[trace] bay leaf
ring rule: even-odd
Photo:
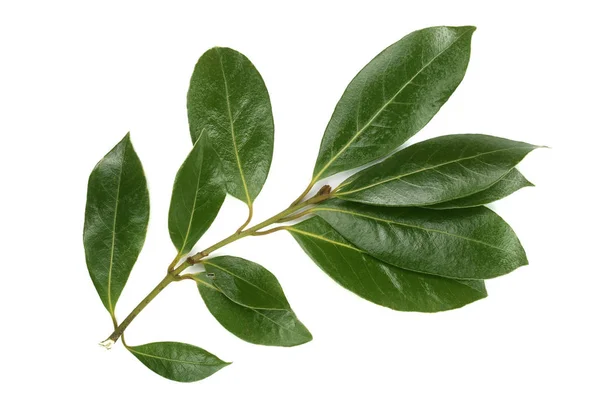
[[[469,61],[471,37],[475,30],[473,26],[453,27],[440,26],[415,31],[385,49],[364,67],[350,83],[338,103],[324,134],[313,174],[313,183],[338,172],[356,168],[392,152],[426,125],[448,99],[463,79]]]
[[[346,240],[321,218],[316,216],[292,226],[287,229],[313,261],[328,275],[340,285],[361,297],[376,304],[400,311],[437,312],[458,308],[483,298],[487,295],[483,281],[473,280],[458,280],[401,269],[374,258],[356,247]]]
[[[336,193],[336,198],[368,204],[388,206],[424,206],[453,200],[474,194],[490,187],[507,174],[531,151],[537,147],[529,144],[492,136],[476,134],[459,134],[442,136],[417,143],[398,152],[383,161],[363,170],[352,176],[342,183]]]
[[[149,197],[145,175],[140,161],[133,147],[128,133],[117,145],[98,162],[89,177],[83,239],[88,270],[95,287],[104,305],[114,319],[114,312],[117,301],[126,283],[144,243],[149,219]]]
[[[206,272],[201,272],[195,276],[203,282],[198,283],[198,289],[207,307],[211,313],[224,328],[239,338],[248,342],[261,345],[289,347],[299,345],[312,340],[312,336],[305,326],[300,322],[292,310],[257,309],[243,306],[231,300],[212,285],[211,279]]]
[[[346,239],[354,245],[381,260],[397,267],[423,273],[458,279],[490,279],[510,272],[527,263],[525,252],[514,232],[506,222],[492,211],[485,207],[479,207],[445,210],[434,210],[418,208],[382,207],[332,200],[314,208],[314,212],[321,217]]]
[[[443,209],[474,207],[487,204],[501,199],[525,187],[533,186],[517,169],[513,169],[506,175],[490,187],[480,192],[475,193],[469,196],[464,197],[449,201],[426,206],[426,208]]]
[[[180,382],[191,382],[198,381],[210,376],[224,367],[230,364],[221,360],[212,354],[198,347],[188,344],[176,342],[155,342],[137,346],[128,346],[127,349],[140,361],[147,367],[154,372],[168,379]]]
[[[203,261],[207,274],[211,276],[211,283],[219,289],[229,299],[243,306],[261,309],[276,309],[283,310],[291,308],[276,277],[270,272],[259,264],[238,257],[226,256],[221,256],[208,259]]]
[[[226,195],[221,179],[218,159],[206,137],[202,136],[196,143],[177,173],[173,188],[169,212],[169,231],[172,242],[178,250],[180,256],[188,253],[211,225],[219,211]]]
[[[207,134],[213,147],[219,156],[224,180],[228,193],[247,203],[250,208],[263,186],[269,171],[273,152],[274,126],[269,96],[263,80],[256,68],[243,54],[228,48],[215,47],[204,53],[197,62],[191,80],[187,98],[188,117],[192,142],[196,142],[200,136]]]

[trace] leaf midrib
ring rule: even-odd
[[[264,293],[268,296],[277,301],[277,303],[281,303],[281,301],[277,298],[268,292],[253,283],[238,275],[233,273],[229,270],[218,265],[213,262],[207,261],[205,261],[202,263],[210,265],[236,278],[237,278]],[[277,308],[276,310],[287,310],[287,308],[280,308],[282,309]]]
[[[112,302],[111,290],[112,284],[112,271],[114,263],[114,252],[116,236],[116,230],[118,210],[121,182],[122,181],[123,165],[127,148],[130,143],[126,142],[122,154],[121,161],[119,164],[120,167],[119,176],[117,183],[117,192],[115,198],[115,203],[114,212],[112,233],[111,250],[110,256],[108,277],[107,292],[107,296],[109,307],[109,312],[114,318],[114,310]]]
[[[481,153],[471,156],[457,159],[435,165],[410,172],[405,174],[392,177],[359,188],[344,192],[339,192],[338,195],[345,195],[350,194],[369,189],[376,186],[383,184],[406,177],[412,175],[430,170],[434,170],[440,167],[454,163],[459,163],[463,161],[477,158],[483,156],[509,150],[527,149],[531,146],[516,146]]]
[[[428,275],[421,271],[416,270],[412,270],[399,267],[392,265],[373,256],[362,250],[346,244],[339,242],[334,241],[323,236],[300,230],[296,228],[289,227],[287,230],[311,237],[316,238],[320,240],[351,249],[360,253],[362,253],[371,258],[375,259],[379,263],[383,263],[386,267],[391,268],[398,269],[402,271],[408,271],[419,274]],[[481,292],[459,279],[444,276],[436,275],[431,275],[441,278],[446,279],[470,288],[479,293]],[[371,276],[372,279],[379,289],[379,285]],[[379,290],[383,293],[383,291]]]
[[[182,255],[187,244],[192,225],[194,219],[195,211],[200,183],[204,161],[204,154],[202,154],[202,163],[200,167],[200,170],[198,174],[196,185],[194,193],[194,198],[190,214],[190,219],[189,217],[188,225],[185,237],[181,246],[180,253],[178,254]],[[205,128],[203,128],[196,142],[195,146],[199,145],[199,141],[201,140]]]
[[[423,66],[390,98],[360,130],[356,132],[353,136],[334,157],[332,157],[328,163],[321,169],[313,179],[315,183],[319,178],[331,165],[362,133],[366,129],[370,126],[373,122],[395,99],[417,76],[427,68],[439,57],[447,51],[459,41],[463,36],[469,32],[468,30],[461,34],[451,43],[445,48],[437,54]]]
[[[218,52],[219,58],[224,84],[228,115],[230,123],[230,128],[236,161],[246,196],[248,206],[253,202],[251,201],[243,170],[239,156],[235,136],[234,123],[231,110],[231,106],[229,96],[228,82],[226,77],[221,54],[222,53]]]
[[[377,221],[384,222],[388,224],[392,224],[425,231],[437,233],[469,241],[483,245],[510,254],[514,254],[507,250],[482,241],[464,236],[454,234],[444,231],[422,227],[417,225],[406,224],[391,220],[387,220],[382,218],[375,217],[368,215],[345,210],[331,208],[321,207],[317,207],[312,210],[317,211],[325,211],[345,213],[359,217],[370,219]]]
[[[260,309],[247,306],[240,304],[230,299],[226,296],[217,288],[211,289],[222,295],[229,301],[239,306],[252,311],[256,313],[262,317],[266,319],[275,325],[297,336],[310,339],[310,337],[297,332],[279,323],[265,315],[263,312],[269,311],[284,312],[291,313],[295,317],[294,313],[289,309],[280,309],[282,310],[276,309],[277,310]]]
[[[357,248],[350,245],[332,240],[320,235],[304,231],[297,229],[298,228],[287,227],[286,230],[298,233],[307,236],[319,239],[326,242],[330,243],[334,245],[343,247],[362,253],[367,253]]]
[[[274,324],[291,333],[296,336],[298,336],[304,338],[310,338],[311,337],[297,332],[281,324],[265,315],[262,311],[267,311],[269,310],[264,310],[247,307],[264,318],[270,321]],[[284,312],[288,312],[293,314],[291,310],[276,310],[274,311]]]
[[[222,363],[216,364],[207,364],[190,361],[184,360],[179,360],[153,355],[141,352],[129,346],[129,350],[134,353],[144,356],[157,359],[168,361],[175,363],[190,364],[192,365],[203,366],[211,367],[216,366],[220,366],[221,364]]]

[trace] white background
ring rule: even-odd
[[[598,144],[599,81],[597,12],[591,2],[371,1],[358,3],[292,2],[237,4],[230,2],[123,2],[2,1],[0,8],[0,213],[2,266],[0,348],[0,396],[4,399],[58,398],[63,399],[151,398],[371,399],[599,399],[599,388],[598,269]],[[324,128],[339,97],[356,72],[381,50],[410,32],[431,25],[478,25],[474,35],[471,62],[464,82],[429,125],[411,141],[449,133],[486,133],[553,147],[533,152],[520,168],[538,187],[525,189],[493,206],[517,231],[526,249],[531,265],[488,282],[489,298],[462,309],[434,315],[395,312],[369,303],[336,285],[310,261],[288,234],[281,232],[268,237],[244,239],[219,253],[243,256],[266,266],[278,276],[295,311],[315,336],[313,342],[291,349],[256,346],[241,341],[223,329],[208,313],[191,281],[171,285],[128,329],[129,343],[172,340],[197,344],[233,364],[202,382],[182,385],[154,375],[119,345],[109,352],[96,345],[111,332],[111,323],[88,276],[83,254],[82,233],[87,177],[97,161],[129,130],[148,177],[151,196],[151,220],[146,243],[116,310],[121,319],[161,279],[175,251],[169,239],[166,217],[173,177],[191,146],[187,125],[185,99],[190,75],[198,56],[214,45],[233,47],[249,57],[262,74],[270,93],[276,126],[275,152],[270,176],[255,204],[257,222],[287,206],[309,181]],[[231,233],[245,218],[245,205],[229,197],[214,225],[198,245],[202,248]]]

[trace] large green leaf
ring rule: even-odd
[[[267,177],[272,158],[274,135],[274,126],[269,96],[262,78],[252,63],[242,54],[232,49],[216,47],[203,54],[196,65],[191,80],[187,100],[188,114],[191,136],[194,143],[202,134],[207,134],[221,161],[227,192],[251,206],[253,201],[260,192]]]
[[[452,94],[463,78],[469,61],[471,36],[476,27],[466,26],[462,27],[433,27],[413,32],[383,51],[361,70],[348,86],[337,105],[324,134],[313,175],[313,182],[338,172],[358,167],[390,153],[425,126]]]
[[[457,280],[405,270],[386,264],[354,246],[331,228],[321,217],[313,217],[287,229],[305,251],[322,270],[343,287],[372,302],[398,311],[438,312],[460,307],[486,297],[484,282],[477,280]]]
[[[243,306],[261,309],[290,309],[290,306],[276,277],[266,269],[260,265],[242,258],[229,256],[221,256],[202,261],[208,276],[211,280],[212,285],[216,287],[231,300]]]
[[[486,207],[480,207],[446,210],[434,210],[415,208],[376,207],[368,205],[332,200],[316,207],[314,211],[325,220],[338,232],[354,245],[381,260],[404,269],[452,278],[465,279],[487,279],[505,274],[527,263],[525,252],[514,232],[504,220]]]
[[[438,137],[415,144],[398,152],[381,162],[359,172],[342,183],[336,194],[338,198],[369,204],[389,206],[420,206],[440,203],[468,196],[488,188],[509,172],[528,153],[537,147],[529,144],[491,136],[475,134],[463,134]]]
[[[89,177],[83,239],[87,265],[92,280],[104,305],[114,319],[114,310],[118,299],[126,283],[135,262],[141,250],[145,239],[149,216],[149,195],[142,165],[133,147],[128,133],[95,167]]]
[[[205,271],[196,275],[198,279],[202,281],[198,285],[199,291],[207,307],[211,313],[223,327],[239,338],[248,342],[261,345],[291,347],[305,343],[312,340],[312,336],[305,326],[298,320],[293,311],[289,310],[269,310],[252,308],[243,306],[231,300],[211,284],[211,279]]]
[[[501,199],[524,187],[533,186],[517,169],[513,169],[501,179],[490,187],[480,192],[458,199],[426,206],[427,208],[442,209],[473,207],[490,203]]]
[[[169,212],[169,232],[173,243],[181,255],[188,253],[210,226],[216,217],[225,198],[226,193],[221,181],[218,160],[217,156],[207,140],[206,136],[202,136],[195,144],[192,150],[180,168],[175,179]]]
[[[156,342],[138,346],[126,347],[130,352],[152,371],[168,379],[180,382],[191,382],[201,380],[211,375],[230,364],[221,360],[212,354],[198,347],[188,344],[176,342]]]

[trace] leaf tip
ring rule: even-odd
[[[455,31],[462,32],[463,34],[467,34],[467,33],[471,35],[475,32],[477,28],[476,26],[469,25],[466,25],[462,26],[452,26],[447,28],[454,29]]]
[[[468,32],[473,32],[477,30],[477,27],[472,25],[463,25],[465,26],[460,26],[459,28]]]
[[[313,336],[311,332],[305,327],[305,332],[303,332],[303,336],[305,337],[305,340],[300,343],[297,344],[301,345],[299,344],[304,344],[312,341],[313,340]]]
[[[126,146],[130,145],[132,144],[130,132],[127,132],[124,136],[115,147]]]

